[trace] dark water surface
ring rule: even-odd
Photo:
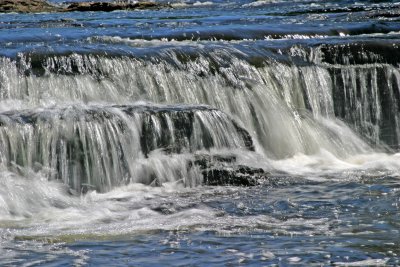
[[[393,1],[254,1],[174,1],[173,8],[154,11],[121,11],[108,13],[0,14],[0,266],[83,266],[90,265],[125,266],[208,266],[212,265],[281,266],[398,266],[400,257],[400,153],[400,3]],[[239,168],[263,169],[267,175],[253,187],[205,185],[202,165],[197,165],[199,156],[210,159],[212,168],[235,171]]]

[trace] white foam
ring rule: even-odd
[[[171,3],[171,6],[175,8],[181,8],[188,7],[189,5],[188,3],[182,2],[177,2],[175,3]]]
[[[305,219],[299,218],[282,221],[267,215],[236,216],[223,213],[219,210],[202,204],[198,201],[205,196],[216,194],[237,194],[244,189],[227,187],[217,188],[185,188],[179,183],[166,183],[159,187],[146,186],[142,184],[131,184],[117,188],[107,193],[90,192],[82,196],[71,195],[65,186],[57,182],[51,182],[39,177],[27,178],[6,172],[0,172],[0,236],[8,241],[17,238],[68,238],[72,237],[83,238],[90,236],[112,236],[145,231],[187,229],[203,231],[212,230],[222,233],[231,233],[249,230],[253,231],[269,229],[271,231],[282,234],[315,234],[321,231],[329,232],[329,219]],[[307,229],[300,229],[299,225],[308,225]],[[269,254],[264,257],[274,257]]]
[[[246,4],[245,4],[241,7],[257,7],[273,3],[277,2],[273,0],[259,0],[257,1]]]
[[[320,150],[319,153],[312,155],[307,155],[299,153],[289,158],[270,162],[272,167],[278,170],[286,172],[292,175],[297,175],[309,177],[311,179],[318,177],[336,177],[339,179],[348,179],[354,177],[355,173],[363,174],[372,176],[376,175],[380,176],[385,175],[400,176],[400,155],[396,154],[376,153],[360,154],[341,159],[338,158],[331,153],[325,150]]]
[[[274,40],[278,41],[287,40],[299,40],[318,39],[324,39],[330,37],[327,35],[322,35],[314,34],[310,35],[300,34],[288,34],[278,38],[274,38],[274,36],[265,36],[265,39],[270,41],[274,41]]]
[[[214,5],[214,3],[210,1],[201,2],[199,1],[195,1],[197,2],[193,3],[193,6],[210,6]]]
[[[369,259],[360,261],[348,262],[335,262],[334,265],[337,266],[386,266],[386,264],[389,260],[389,258],[385,258],[383,259]]]

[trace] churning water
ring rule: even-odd
[[[0,14],[0,265],[13,266],[52,265],[79,266],[100,264],[127,266],[180,265],[213,265],[394,266],[400,264],[400,51],[400,4],[393,1],[284,1],[173,1],[171,9],[153,11],[35,14]]]

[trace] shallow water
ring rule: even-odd
[[[2,223],[2,263],[21,265],[35,262],[43,264],[78,264],[148,265],[159,264],[175,265],[244,264],[248,265],[271,264],[328,265],[350,263],[354,265],[398,265],[399,218],[398,213],[399,189],[397,178],[385,177],[361,178],[357,180],[319,182],[280,177],[279,185],[251,188],[238,188],[232,187],[216,188],[204,187],[193,189],[157,189],[134,185],[103,195],[89,194],[82,200],[66,199],[67,208],[48,208],[28,219]]]
[[[391,1],[174,1],[171,9],[148,11],[42,14],[0,14],[0,265],[10,266],[111,265],[121,266],[188,265],[206,265],[399,266],[400,138],[399,2]],[[202,170],[194,164],[198,155],[225,156],[235,160],[234,167],[225,162],[219,166],[227,169],[243,166],[263,169],[268,175],[255,186],[207,186],[203,181]],[[246,132],[253,140],[249,146]]]

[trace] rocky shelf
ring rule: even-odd
[[[149,2],[125,3],[101,2],[81,2],[71,3],[67,5],[63,6],[59,6],[53,5],[44,0],[2,0],[0,3],[0,13],[16,12],[19,13],[29,13],[52,12],[70,12],[79,11],[83,12],[90,11],[100,11],[107,12],[119,10],[131,10],[154,9],[167,8],[171,5],[161,3]]]

